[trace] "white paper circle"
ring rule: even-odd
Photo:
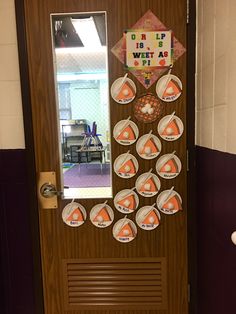
[[[137,159],[131,154],[130,154],[125,153],[120,155],[115,159],[114,164],[114,170],[117,175],[122,178],[128,179],[136,175],[137,172],[139,167]]]
[[[160,223],[161,218],[160,214],[156,208],[151,206],[144,206],[139,209],[136,214],[136,222],[139,227],[145,230],[152,230],[156,228]]]
[[[158,81],[156,85],[156,92],[159,98],[163,101],[167,102],[171,102],[177,100],[180,96],[182,92],[182,83],[180,79],[176,76],[171,74],[169,75],[167,75],[169,74],[162,76]]]
[[[234,231],[231,235],[231,239],[234,245],[236,245],[236,231]]]
[[[182,166],[181,163],[180,159],[174,154],[165,154],[158,159],[156,165],[156,170],[159,175],[160,176],[165,179],[172,179],[178,176],[181,171]]]
[[[119,212],[127,214],[131,213],[138,208],[139,202],[139,198],[138,196],[133,190],[129,189],[125,189],[117,193],[114,199],[114,204],[116,208]]]
[[[157,136],[156,136],[152,134],[146,134],[142,136],[141,136],[137,142],[136,147],[137,152],[139,155],[141,157],[148,160],[156,158],[160,153],[161,152],[161,148],[162,146],[160,141]]]
[[[64,208],[62,212],[62,218],[65,224],[66,224],[71,227],[78,227],[82,225],[85,221],[87,217],[87,214],[85,208],[80,204],[76,202],[72,202],[72,203],[67,204]]]
[[[122,145],[130,145],[134,143],[137,139],[139,135],[139,130],[137,126],[133,121],[129,120],[120,120],[115,126],[113,130],[113,136],[118,143]]]
[[[168,200],[175,196],[177,197],[180,203],[179,206],[182,210],[182,199],[180,195],[175,191],[168,190],[164,190],[158,195],[157,200],[157,206],[160,211],[165,214],[170,215],[174,214],[180,210],[181,209],[176,209],[173,203],[170,202],[168,205]],[[165,205],[163,204],[167,204],[166,208],[162,207]]]
[[[157,130],[158,130],[158,133],[164,140],[169,141],[174,141],[181,137],[181,134],[182,136],[184,130],[184,126],[182,121],[179,117],[174,115],[172,119],[172,115],[168,115],[164,117],[159,121],[159,122]]]
[[[156,174],[151,173],[147,172],[145,173],[144,173],[138,177],[135,184],[136,190],[139,194],[145,197],[152,197],[156,195],[159,191],[161,186],[161,183],[159,179]]]
[[[131,102],[135,98],[136,92],[136,88],[135,84],[130,78],[126,78],[124,83],[124,79],[122,76],[114,81],[111,87],[111,95],[112,97],[117,103],[122,104],[127,104]],[[123,81],[123,85],[122,83]],[[127,83],[127,87],[126,85]]]
[[[91,209],[90,214],[90,220],[96,227],[103,228],[107,227],[112,224],[112,223],[114,219],[114,213],[112,209],[109,205],[105,204],[97,204]]]
[[[113,235],[116,240],[123,243],[127,243],[131,241],[136,237],[137,233],[137,228],[135,224],[132,220],[125,218],[118,220],[113,227]]]

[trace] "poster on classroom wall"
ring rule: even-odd
[[[142,69],[146,70],[150,68],[163,68],[171,66],[173,62],[173,56],[172,31],[139,31],[127,30],[124,34],[126,42],[126,55],[125,64],[128,69]]]

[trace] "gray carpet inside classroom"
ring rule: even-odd
[[[71,168],[64,172],[64,185],[69,187],[72,188],[78,188],[99,187],[109,187],[111,183],[110,167],[109,164],[105,165],[106,164],[100,165],[102,164],[83,164],[79,165],[75,165],[71,167]]]

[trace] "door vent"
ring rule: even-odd
[[[166,309],[166,262],[165,258],[149,258],[145,259],[114,259],[78,260],[76,259],[63,261],[64,288],[65,304],[66,310],[99,309],[97,308],[116,309],[155,309],[162,310]]]

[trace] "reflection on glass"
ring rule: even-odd
[[[111,170],[110,133],[107,60],[106,31],[106,17],[105,12],[100,13],[66,14],[55,14],[51,15],[54,58],[55,62],[55,78],[57,87],[58,113],[60,121],[60,129],[62,174],[62,184],[65,187],[64,192],[65,197],[76,198],[107,198],[112,197]]]

